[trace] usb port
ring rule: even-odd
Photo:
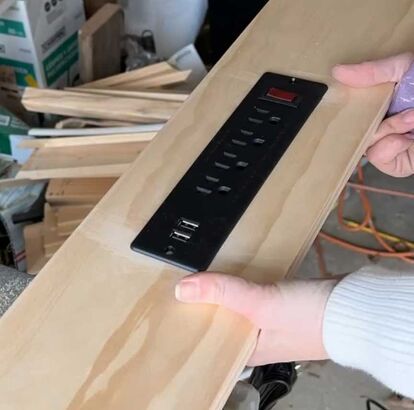
[[[183,218],[181,218],[179,222],[178,226],[184,229],[195,231],[199,228],[200,224],[197,222]]]
[[[191,238],[191,234],[187,233],[174,229],[171,234],[171,238],[178,240],[182,242],[188,242]]]

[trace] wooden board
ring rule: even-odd
[[[86,218],[86,216],[90,213],[94,206],[95,205],[89,204],[83,205],[61,206],[53,209],[56,216],[56,222],[57,226],[72,225],[73,222],[77,222],[79,223]]]
[[[81,81],[85,83],[104,78],[117,74],[121,71],[121,39],[123,32],[123,14],[121,6],[114,4],[108,3],[101,8],[88,20],[84,24],[79,32],[80,73]]]
[[[84,136],[70,137],[44,138],[23,139],[19,145],[20,148],[28,148],[32,149],[37,148],[71,147],[90,145],[113,144],[143,142],[150,142],[155,137],[156,133],[150,132],[152,133],[140,133],[105,135]],[[0,188],[1,186],[1,180],[0,182]]]
[[[162,74],[173,73],[178,71],[166,62],[162,62],[154,64],[142,68],[133,70],[85,84],[76,88],[95,88],[99,89],[106,88],[111,88],[115,87],[120,84],[123,84],[155,76]]]
[[[116,178],[77,178],[73,179],[55,179],[50,181],[46,193],[46,201],[53,206],[76,204],[95,204],[106,194],[116,181]]]
[[[155,76],[146,78],[117,85],[113,88],[120,90],[132,91],[136,90],[156,88],[184,83],[190,76],[192,71],[190,70],[183,70],[170,73],[162,74]]]
[[[32,274],[32,275],[37,274],[46,263],[48,259],[45,255],[44,249],[43,232],[43,223],[36,223],[24,227],[23,232],[25,244],[25,248],[27,265],[27,273]]]
[[[17,174],[16,178],[40,179],[59,178],[90,177],[116,177],[121,175],[137,157],[142,150],[146,147],[146,143],[139,142],[135,143],[104,144],[69,147],[41,148],[35,151]]]
[[[140,90],[136,91],[124,90],[120,90],[108,88],[104,89],[79,87],[75,88],[68,88],[68,87],[64,90],[79,92],[89,94],[99,94],[104,95],[131,98],[140,98],[167,101],[184,102],[188,98],[189,94],[185,93],[179,93],[164,91],[154,91]]]
[[[43,232],[43,241],[45,256],[48,258],[52,257],[55,252],[61,247],[66,240],[68,236],[64,237],[59,235],[57,229],[57,221],[56,216],[49,204],[45,204],[44,209],[44,219],[42,224]]]
[[[165,101],[155,101],[144,99],[114,97],[110,97],[103,95],[94,95],[58,90],[33,88],[27,87],[24,93],[22,102],[26,109],[30,111],[70,116],[77,116],[89,118],[98,118],[137,122],[160,122],[168,120],[176,111],[181,105],[180,103]]]
[[[130,251],[131,242],[264,71],[273,71],[324,82],[330,87],[328,92],[239,222],[211,265],[211,270],[232,273],[260,282],[272,282],[294,272],[315,237],[335,200],[385,113],[393,90],[393,83],[369,89],[350,89],[333,81],[330,75],[333,64],[381,57],[412,48],[414,36],[414,1],[361,0],[272,0],[200,85],[181,109],[73,234],[18,301],[0,321],[0,388],[2,405],[9,410],[31,409],[52,410],[145,410],[204,410],[221,408],[254,347],[257,332],[248,321],[226,310],[208,306],[187,306],[174,301],[174,285],[188,273]]]

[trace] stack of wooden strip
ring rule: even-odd
[[[26,246],[26,254],[29,274],[36,274],[61,246],[84,219],[115,182],[117,178],[76,178],[74,179],[55,179],[50,181],[46,194],[46,203],[44,207],[44,218],[43,222],[29,225],[24,228],[24,235]]]
[[[50,134],[45,133],[46,138],[29,139],[22,142],[21,147],[35,150],[27,162],[22,167],[16,178],[35,180],[50,180],[47,192],[43,222],[27,226],[24,232],[29,273],[36,274],[72,233],[112,185],[118,177],[122,175],[153,138],[166,121],[174,114],[187,98],[188,94],[163,88],[183,83],[190,76],[190,71],[178,71],[166,62],[162,62],[143,68],[91,82],[80,87],[63,90],[55,90],[27,88],[24,94],[23,103],[29,111],[73,117],[66,120],[74,124],[93,123],[94,126],[116,126],[117,132],[112,133],[112,129],[102,128],[87,131],[77,130],[51,130]],[[62,134],[51,138],[55,134]]]
[[[79,87],[62,90],[39,89],[27,87],[23,96],[23,104],[27,110],[41,113],[90,118],[124,121],[138,123],[147,123],[166,122],[176,112],[188,95],[184,93],[174,92],[161,88],[184,83],[191,74],[191,70],[179,71],[166,62],[162,62],[142,68],[92,82]]]
[[[18,173],[17,178],[38,179],[98,177],[119,177],[139,155],[157,133],[141,133],[139,134],[127,134],[60,138],[51,138],[27,140],[21,143],[21,147],[28,148],[35,148],[34,152]]]

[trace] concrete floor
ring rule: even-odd
[[[364,410],[366,397],[378,400],[385,400],[390,392],[370,377],[362,373],[339,367],[331,362],[325,363],[304,364],[302,373],[292,393],[275,407],[280,410]],[[375,219],[379,229],[409,239],[414,239],[414,204],[412,200],[374,194],[370,194],[374,210]],[[328,270],[333,274],[341,274],[348,273],[368,264],[375,264],[401,270],[408,270],[414,273],[414,267],[399,261],[389,260],[381,260],[373,261],[364,256],[348,251],[333,245],[322,242],[325,253]],[[18,274],[13,276],[9,271],[4,273],[0,272],[0,315],[5,308],[29,281],[26,275]],[[372,167],[367,165],[366,172],[366,183],[380,187],[414,192],[414,177],[402,179],[391,178],[381,174]],[[334,211],[328,219],[323,229],[327,232],[353,241],[362,245],[375,247],[375,242],[364,234],[346,233],[338,227]],[[314,251],[312,248],[299,270],[297,277],[319,277],[319,271]],[[361,208],[356,193],[352,191],[347,201],[345,216],[357,220],[361,220],[362,216]]]

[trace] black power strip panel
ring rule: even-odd
[[[136,251],[191,271],[199,271],[206,270],[229,235],[297,134],[321,100],[328,88],[324,84],[272,73],[265,73],[210,142],[132,243],[131,248]]]

